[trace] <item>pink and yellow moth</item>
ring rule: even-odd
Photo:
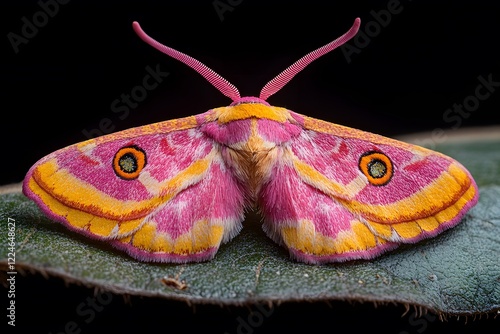
[[[315,59],[335,49],[356,35],[360,25],[359,17],[344,35],[301,58],[264,86],[259,97],[242,97],[233,85],[203,64],[189,56],[159,43],[144,33],[137,22],[132,23],[134,30],[145,42],[196,70],[221,92],[233,101],[229,106],[212,109],[202,114],[138,127],[84,141],[61,149],[41,159],[29,170],[23,184],[23,193],[35,202],[47,216],[82,234],[111,244],[137,260],[180,263],[209,260],[214,257],[221,243],[227,242],[241,231],[245,210],[256,208],[262,215],[264,231],[271,239],[287,248],[294,259],[308,263],[324,263],[373,258],[404,243],[414,243],[433,236],[458,224],[464,215],[478,201],[478,189],[471,175],[460,163],[445,155],[414,145],[305,116],[284,108],[271,106],[266,100]]]

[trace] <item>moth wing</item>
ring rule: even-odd
[[[470,173],[459,163],[453,159],[437,152],[377,135],[334,124],[297,114],[290,113],[303,130],[287,145],[279,148],[278,158],[271,168],[269,180],[262,187],[260,206],[265,218],[264,229],[271,238],[287,247],[294,257],[305,262],[319,263],[372,258],[403,243],[412,243],[435,235],[458,224],[462,217],[478,201],[478,189]]]
[[[70,228],[89,237],[106,241],[137,259],[162,262],[182,262],[206,260],[214,256],[221,242],[228,240],[239,232],[243,218],[243,193],[239,185],[224,167],[216,144],[199,132],[197,118],[193,117],[168,121],[131,129],[93,139],[61,149],[41,159],[27,172],[22,191],[37,204],[48,216]]]

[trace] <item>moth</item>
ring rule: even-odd
[[[287,109],[270,105],[266,100],[285,85],[311,62],[345,43],[356,35],[361,22],[358,17],[347,32],[335,40],[309,53],[287,68],[263,87],[259,97],[241,97],[236,87],[206,66],[188,55],[161,44],[147,35],[136,21],[132,26],[140,38],[153,47],[193,68],[232,101],[231,105],[212,109],[198,115],[141,126],[88,140],[58,150],[37,161],[28,172],[23,184],[23,193],[35,202],[48,217],[88,237],[108,243],[141,261],[185,263],[212,259],[222,243],[228,242],[240,232],[246,210],[257,209],[263,217],[263,231],[275,242],[287,248],[292,258],[298,261],[315,264],[374,258],[401,245],[432,237],[458,224],[464,215],[478,201],[478,189],[470,173],[456,160],[434,151],[378,135],[312,118]]]

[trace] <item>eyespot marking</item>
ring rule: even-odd
[[[137,146],[133,145],[120,148],[115,155],[113,159],[113,169],[116,175],[121,178],[127,180],[132,180],[137,178],[142,170],[145,166],[147,162],[146,153],[142,149]]]
[[[369,182],[373,185],[378,186],[382,186],[387,184],[391,179],[393,175],[393,164],[389,157],[383,153],[375,151],[368,151],[361,156],[359,160],[359,167],[361,171],[367,178]]]

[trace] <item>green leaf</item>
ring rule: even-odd
[[[243,231],[229,243],[221,247],[214,260],[208,262],[182,265],[140,263],[102,243],[89,240],[44,217],[35,205],[18,192],[0,195],[0,236],[8,235],[8,218],[15,219],[15,270],[25,269],[49,275],[62,277],[67,281],[98,288],[104,291],[145,296],[158,296],[195,303],[230,304],[247,304],[267,302],[330,300],[343,300],[395,302],[423,307],[442,314],[463,315],[494,312],[500,308],[500,140],[481,141],[483,142],[451,143],[435,148],[461,161],[471,172],[480,186],[480,201],[458,226],[432,239],[413,245],[404,246],[372,261],[354,261],[346,263],[316,266],[298,263],[290,259],[286,250],[272,242],[262,231],[259,217],[252,214],[246,218]],[[1,268],[8,270],[7,245],[8,239],[3,237]]]

